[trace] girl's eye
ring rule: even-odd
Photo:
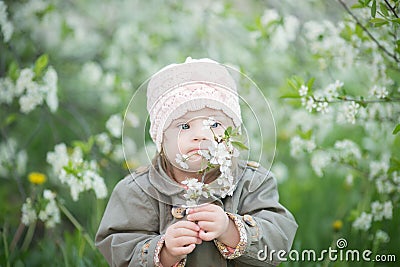
[[[183,123],[184,124],[180,124],[179,127],[183,130],[189,129],[190,128],[189,124]]]
[[[212,127],[210,128],[217,128],[217,127],[222,125],[220,124],[222,123],[216,122],[210,126]]]

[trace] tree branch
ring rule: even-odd
[[[390,52],[384,47],[379,43],[379,42],[369,31],[359,20],[352,12],[349,8],[343,1],[344,0],[338,0],[338,1],[351,16],[356,22],[371,39],[386,55],[392,58],[398,63],[400,62],[396,55]]]
[[[390,4],[387,0],[384,0],[384,1],[389,8],[392,12],[396,18],[399,18],[398,14],[397,14],[395,9]]]

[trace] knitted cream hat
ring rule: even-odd
[[[163,131],[170,125],[172,121],[184,115],[189,111],[196,111],[206,107],[222,111],[233,120],[235,127],[239,127],[242,121],[238,95],[235,82],[225,67],[217,62],[209,59],[203,59],[195,60],[190,58],[186,59],[185,63],[168,65],[152,76],[148,84],[147,91],[147,108],[150,115],[150,134],[157,147],[158,152],[161,150],[163,135]]]

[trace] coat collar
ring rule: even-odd
[[[185,193],[185,189],[177,182],[169,177],[161,166],[161,161],[158,156],[148,168],[147,175],[144,175],[135,179],[136,183],[149,195],[157,200],[165,203],[171,205],[186,205],[186,201],[183,195]],[[239,167],[234,169],[233,173],[236,178],[240,177],[244,173],[239,173],[243,169]],[[219,186],[215,180],[209,184],[214,187]],[[206,202],[215,201],[219,198],[216,197],[214,198],[205,200]]]

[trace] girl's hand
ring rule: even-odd
[[[226,233],[230,224],[230,220],[223,209],[219,206],[212,204],[206,204],[190,209],[187,218],[190,221],[197,222],[197,225],[200,227],[199,236],[202,240],[206,241],[210,241],[214,239],[218,239],[225,233]]]
[[[199,237],[199,233],[200,227],[193,222],[187,221],[178,221],[167,228],[165,235],[165,242],[160,254],[161,262],[164,266],[169,266],[173,265],[178,262],[194,250],[196,244],[200,244],[203,242]]]

